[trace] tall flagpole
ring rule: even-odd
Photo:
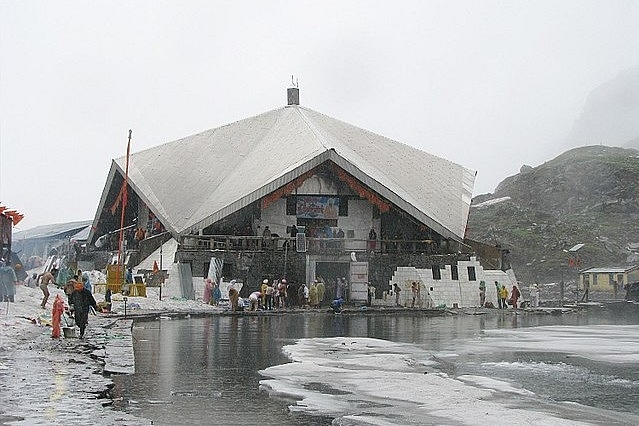
[[[121,206],[122,204],[120,227],[119,233],[118,256],[118,265],[122,266],[124,262],[123,263],[122,255],[123,239],[124,229],[125,211],[128,200],[127,188],[128,180],[129,158],[132,133],[131,128],[129,131],[126,158],[125,173],[123,185],[121,192],[122,195],[121,200]],[[122,269],[119,271],[123,273]]]

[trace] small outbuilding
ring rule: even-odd
[[[618,267],[593,267],[580,271],[580,288],[584,288],[588,287],[590,291],[596,291],[614,293],[615,295],[622,294],[626,285],[632,282],[639,281],[639,264],[634,266]]]

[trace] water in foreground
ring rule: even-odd
[[[197,319],[138,322],[133,331],[136,360],[136,374],[115,377],[116,408],[153,420],[155,424],[195,424],[338,425],[373,424],[377,425],[446,424],[639,424],[639,309],[633,304],[619,304],[558,316],[504,313],[439,317],[372,315],[351,316],[304,313],[269,316],[217,316]]]

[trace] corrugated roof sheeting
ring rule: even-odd
[[[330,149],[360,172],[357,177],[375,190],[386,196],[396,195],[392,201],[401,206],[404,202],[407,212],[412,209],[426,219],[438,224],[458,238],[463,239],[475,177],[474,172],[452,162],[299,106],[288,106],[130,155],[129,171],[130,184],[169,229],[178,234],[206,226],[268,194],[330,157]],[[122,174],[127,160],[123,157],[116,160]]]

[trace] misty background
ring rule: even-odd
[[[26,215],[17,229],[94,217],[112,159],[125,156],[128,130],[133,129],[132,152],[138,151],[284,106],[292,74],[299,83],[301,105],[442,157],[477,171],[474,195],[491,192],[502,179],[517,173],[524,163],[535,167],[574,146],[593,144],[639,147],[639,2],[631,1],[218,1],[0,1],[0,203]]]

